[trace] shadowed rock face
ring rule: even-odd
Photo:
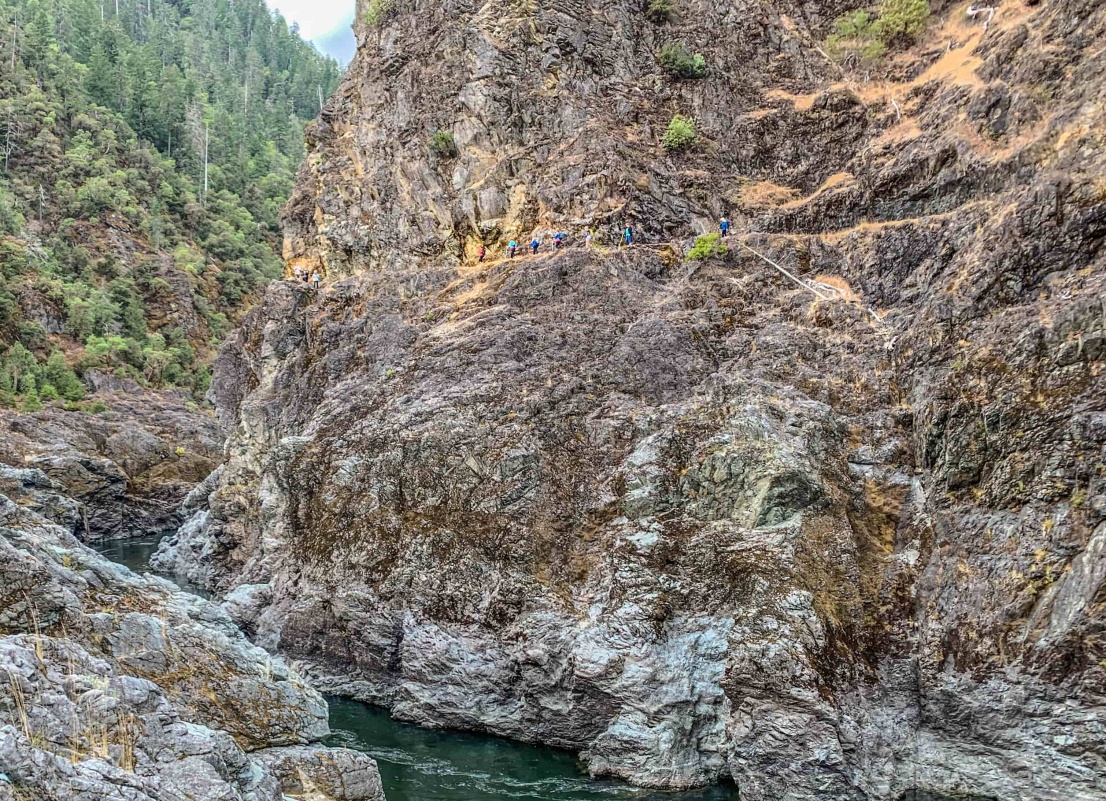
[[[187,402],[180,393],[143,390],[133,382],[93,372],[89,377],[104,411],[96,415],[51,407],[35,413],[0,413],[0,463],[41,470],[67,498],[76,502],[66,518],[50,516],[87,542],[163,533],[177,527],[184,519],[179,507],[186,495],[216,467],[222,456],[223,435],[214,416]],[[0,478],[0,493],[8,490]]]
[[[533,5],[530,11],[456,5],[434,12],[398,3],[380,23],[360,29],[361,52],[318,125],[287,223],[289,257],[324,267],[331,284],[317,295],[294,283],[276,285],[221,352],[212,389],[231,437],[225,471],[192,497],[198,512],[160,558],[219,589],[238,588],[229,607],[262,645],[304,658],[327,688],[389,706],[398,717],[577,748],[591,769],[660,788],[735,778],[745,799],[897,798],[910,791],[1012,798],[1098,799],[1106,795],[1104,628],[1103,241],[1106,223],[1102,45],[1106,12],[1097,2],[1027,4],[1006,0],[988,28],[965,22],[965,4],[941,4],[924,41],[885,64],[887,82],[843,81],[814,48],[838,6],[684,5],[675,24],[652,28],[629,3]],[[648,246],[581,248],[480,265],[460,257],[475,241],[571,227],[577,218],[608,233],[633,222]],[[708,54],[710,82],[667,84],[649,54],[674,37]],[[699,114],[707,143],[683,157],[665,157],[654,145],[673,107]],[[684,263],[689,239],[728,209],[738,230],[725,256]],[[817,301],[742,247],[745,243],[837,296]],[[450,126],[461,154],[447,165],[427,153],[426,138]]]

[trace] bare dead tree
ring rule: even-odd
[[[4,168],[7,173],[10,156],[15,152],[22,129],[20,122],[14,115],[14,104],[9,104],[5,124],[4,141],[3,146]]]

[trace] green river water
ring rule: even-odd
[[[537,801],[737,801],[738,795],[734,787],[719,787],[693,792],[667,793],[637,789],[619,781],[591,779],[583,772],[575,755],[567,751],[525,744],[494,737],[443,730],[430,730],[392,720],[385,710],[342,698],[328,698],[332,733],[329,744],[364,751],[378,762],[388,801],[482,801],[518,799]],[[104,543],[96,547],[103,555],[139,573],[149,571],[148,562],[161,537],[145,537]],[[202,591],[177,577],[168,576],[187,591],[203,595]]]

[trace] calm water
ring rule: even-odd
[[[637,789],[621,782],[589,779],[573,753],[485,736],[448,731],[430,730],[393,721],[384,710],[341,698],[328,698],[332,733],[329,743],[365,751],[377,760],[388,801],[489,801],[493,799],[539,799],[545,801],[591,801],[599,799],[645,801],[736,801],[738,794],[733,787],[681,793],[661,793]]]
[[[159,544],[166,535],[161,534],[123,540],[115,540],[88,544],[94,549],[114,562],[121,564],[138,573],[152,572],[149,566],[149,560],[156,551]],[[165,577],[177,584],[181,589],[203,598],[211,599],[212,595],[205,590],[190,583],[182,576],[166,575]]]
[[[377,760],[388,801],[480,801],[518,799],[537,801],[595,801],[601,799],[643,801],[737,801],[737,790],[731,787],[681,793],[662,793],[637,789],[618,781],[591,779],[582,771],[575,755],[567,751],[523,744],[499,738],[457,732],[426,729],[392,720],[385,710],[354,701],[333,697],[329,699],[332,735],[328,743],[364,751]],[[149,572],[149,560],[163,536],[154,536],[101,543],[94,546],[101,554],[139,573]],[[179,577],[167,576],[188,592],[209,597]]]

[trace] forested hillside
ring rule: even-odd
[[[34,408],[45,400],[80,401],[83,387],[74,375],[100,368],[152,386],[183,386],[202,396],[208,379],[207,363],[214,345],[257,289],[280,271],[278,211],[288,197],[303,148],[302,128],[337,84],[338,64],[320,55],[259,0],[184,0],[177,2],[147,0],[0,0],[0,272],[0,404]]]

